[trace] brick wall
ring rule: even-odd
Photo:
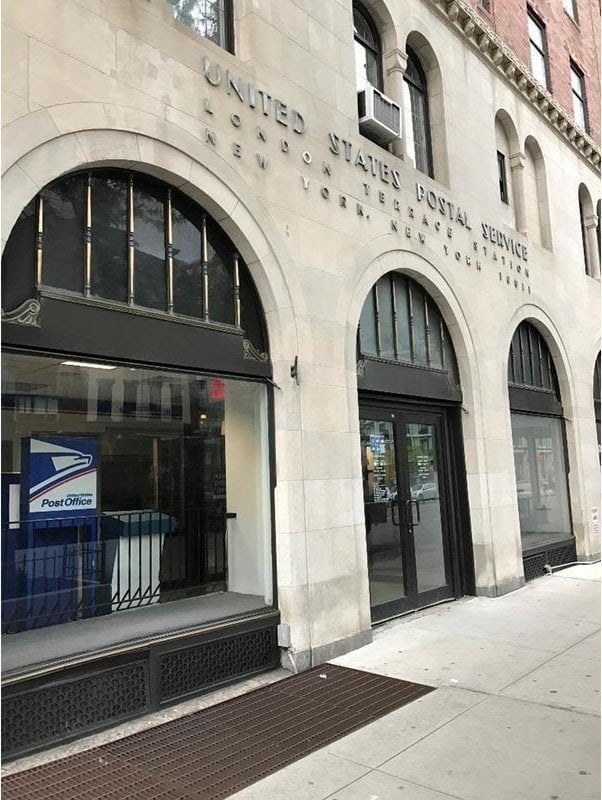
[[[575,0],[578,20],[574,22],[564,9],[562,0],[529,0],[529,4],[546,26],[550,84],[549,89],[556,100],[572,115],[573,104],[570,83],[570,59],[584,72],[590,136],[600,143],[600,11],[599,0]],[[481,0],[467,0],[523,62],[530,66],[530,51],[527,24],[527,0],[490,0],[489,12],[484,11]]]

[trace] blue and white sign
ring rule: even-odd
[[[67,437],[37,438],[31,437],[22,441],[22,500],[25,513],[30,520],[63,517],[84,517],[95,516],[97,512],[97,494],[99,459],[98,440],[91,438]]]

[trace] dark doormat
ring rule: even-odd
[[[2,800],[220,800],[374,720],[432,691],[431,687],[329,664],[325,664],[271,685],[119,740],[61,760],[5,777],[2,782]]]

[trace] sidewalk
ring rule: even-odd
[[[233,795],[232,800],[464,800],[600,800],[600,564],[569,568],[539,579],[500,599],[467,598],[391,622],[375,630],[373,643],[334,661],[340,665],[433,686],[436,690]],[[6,775],[72,755],[193,712],[279,679],[287,674],[279,670],[61,747],[8,764],[2,771]]]
[[[336,660],[338,664],[436,686],[438,690],[234,795],[233,800],[462,800],[600,800],[600,565],[571,567],[530,583],[518,591],[497,599],[469,598],[388,624],[376,630],[373,643]]]

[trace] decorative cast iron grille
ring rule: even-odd
[[[109,722],[127,718],[145,711],[149,707],[148,683],[145,663],[138,662],[109,670],[68,682],[64,682],[37,690],[31,690],[12,695],[5,690],[2,705],[2,727],[3,753],[10,754],[72,736],[98,727]]]
[[[232,678],[264,669],[277,666],[277,650],[274,627],[224,639],[208,642],[195,647],[176,651],[162,656],[160,672],[160,696],[162,701],[178,698]]]

